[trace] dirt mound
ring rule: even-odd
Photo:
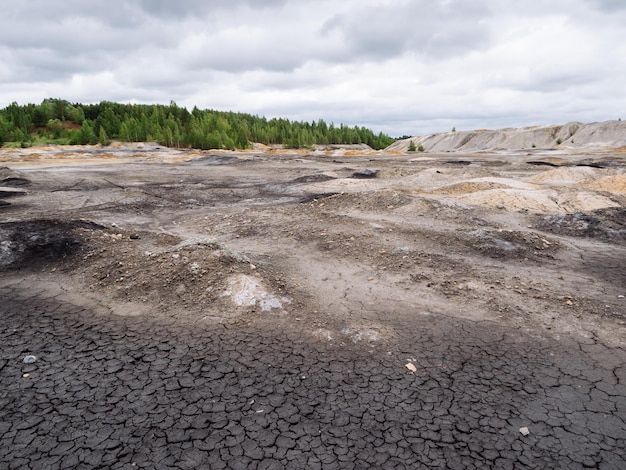
[[[554,190],[534,190],[536,191],[513,189],[498,189],[494,190],[482,191],[456,197],[460,202],[471,205],[512,210],[520,210],[543,213],[557,213],[581,211],[589,211],[620,206],[620,204],[602,195],[583,191],[561,194]]]
[[[487,182],[470,182],[468,181],[441,188],[432,192],[435,194],[465,194],[497,189],[506,189],[508,186],[499,183]]]
[[[411,203],[411,197],[399,191],[391,191],[377,190],[367,191],[366,190],[356,193],[321,193],[313,196],[309,196],[301,201],[303,203],[309,203],[314,204],[318,207],[330,209],[353,209],[359,211],[389,212],[389,211]]]
[[[560,167],[555,169],[545,171],[526,179],[528,181],[539,184],[562,185],[569,185],[586,183],[592,181],[601,175],[600,170],[589,167]]]
[[[27,270],[80,273],[81,277],[92,283],[88,286],[93,292],[116,301],[135,302],[151,302],[165,310],[183,307],[195,312],[209,306],[223,317],[232,317],[248,311],[272,312],[278,308],[282,313],[291,300],[276,293],[272,281],[266,281],[262,270],[253,265],[242,256],[228,251],[216,243],[205,240],[184,240],[165,234],[139,233],[126,231],[116,227],[110,228],[85,220],[34,220],[0,224],[0,270]]]
[[[483,177],[481,178],[472,178],[462,182],[438,188],[432,193],[455,194],[460,194],[473,193],[483,191],[502,189],[536,190],[541,188],[536,185],[510,178],[494,177]]]
[[[615,193],[626,194],[626,174],[622,174],[618,175],[607,176],[599,178],[591,183],[585,185],[586,188],[598,191],[608,192]]]
[[[560,212],[561,210],[557,202],[557,196],[556,192],[548,190],[537,191],[514,189],[494,189],[469,194],[458,197],[458,200],[465,204],[476,206],[484,206],[492,208],[515,210],[522,210],[547,213]]]
[[[84,244],[80,260],[60,269],[76,274],[87,281],[90,294],[104,297],[116,303],[131,303],[127,313],[117,313],[130,316],[137,308],[135,304],[157,306],[160,312],[184,312],[197,318],[221,321],[227,318],[234,318],[246,313],[284,313],[291,301],[282,291],[280,282],[274,276],[254,265],[244,256],[227,249],[220,244],[208,238],[181,238],[165,233],[133,232],[116,227],[108,228],[93,224],[85,227],[80,234]]]

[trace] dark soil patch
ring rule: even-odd
[[[480,229],[468,232],[465,241],[469,247],[483,255],[493,258],[516,259],[534,259],[550,257],[559,249],[559,245],[557,241],[547,239],[535,233],[514,231],[510,230],[494,231]]]
[[[365,169],[363,170],[359,170],[354,172],[352,176],[353,178],[360,179],[369,179],[376,178],[378,174],[378,170]]]
[[[15,177],[9,177],[4,179],[0,180],[0,185],[3,186],[13,187],[30,185],[31,181],[25,178]]]
[[[320,174],[315,175],[306,175],[295,179],[290,182],[293,183],[298,183],[296,184],[304,183],[308,183],[323,182],[335,179],[334,177],[326,175]]]
[[[604,240],[617,242],[626,241],[626,208],[607,208],[594,211],[588,214],[582,213],[559,214],[547,215],[538,217],[536,221],[538,228],[557,234],[579,237],[599,238]]]
[[[30,269],[52,262],[65,261],[77,254],[84,245],[84,240],[78,230],[86,228],[101,227],[91,222],[83,221],[33,220],[21,222],[12,222],[0,224],[0,268],[5,267],[13,269]]]

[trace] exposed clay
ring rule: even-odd
[[[105,161],[42,157],[9,161],[1,176],[29,181],[28,189],[0,208],[0,403],[0,460],[11,468],[124,467],[157,468],[620,468],[626,466],[626,248],[623,235],[625,197],[620,187],[625,166],[624,155],[600,155],[605,167],[574,166],[578,162],[595,162],[595,155],[572,155],[566,169],[528,163],[525,155],[343,155],[308,154],[174,153],[165,159],[143,151],[136,159],[126,151],[117,162],[112,148]],[[375,178],[353,178],[354,173],[376,167]]]

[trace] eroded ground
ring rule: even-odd
[[[31,150],[2,156],[0,175],[0,286],[2,326],[0,460],[12,468],[72,467],[249,468],[538,468],[622,468],[626,463],[626,165],[624,154],[424,154],[400,155],[332,153],[212,153],[117,149],[70,152]],[[32,365],[21,362],[31,353],[38,358]]]

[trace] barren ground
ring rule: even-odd
[[[118,467],[341,468],[499,467],[618,468],[626,466],[626,161],[624,153],[396,154],[333,152],[216,153],[116,148],[110,149],[3,151],[0,160],[0,312],[2,352],[0,359],[0,460],[13,468],[90,465]],[[21,363],[27,353],[38,357],[34,364]]]

